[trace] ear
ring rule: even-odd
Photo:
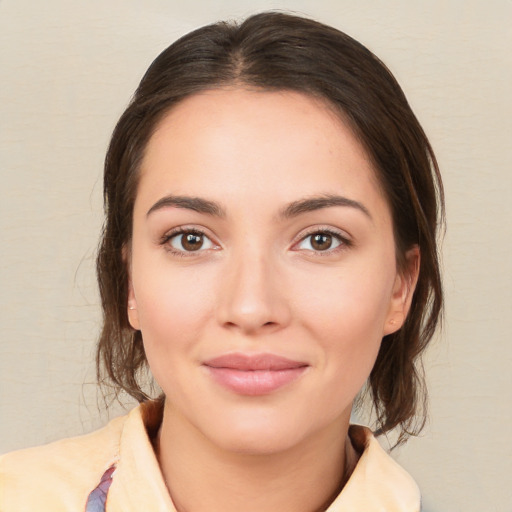
[[[127,314],[129,322],[132,328],[136,330],[140,330],[140,325],[138,312],[137,307],[137,302],[135,296],[132,279],[131,260],[130,250],[128,246],[125,245],[123,248],[122,253],[123,260],[127,270],[127,280],[128,278],[127,286],[128,290],[127,297]]]
[[[420,248],[416,245],[405,253],[405,267],[401,270],[397,272],[390,302],[389,309],[384,326],[383,332],[383,336],[396,332],[403,326],[410,308],[415,288],[418,280],[420,265]]]

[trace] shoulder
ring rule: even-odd
[[[90,434],[61,440],[47,445],[11,452],[0,457],[0,510],[3,512],[31,510],[81,510],[89,493],[97,484],[103,473],[115,460],[119,451],[119,443],[126,417],[124,416],[113,420],[105,427]]]

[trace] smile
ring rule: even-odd
[[[275,391],[299,378],[309,366],[307,363],[292,360],[271,354],[248,355],[235,353],[222,356],[209,360],[203,363],[210,375],[215,381],[231,391],[238,394],[250,396],[266,395]]]

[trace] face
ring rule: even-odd
[[[252,452],[276,452],[347,427],[353,400],[372,370],[383,336],[400,328],[408,309],[414,280],[397,271],[391,214],[367,155],[351,130],[320,101],[295,92],[266,92],[235,89],[202,92],[181,102],[164,118],[150,140],[145,153],[134,210],[133,235],[129,258],[129,315],[131,326],[141,330],[150,369],[166,396],[166,413],[222,449]],[[417,250],[408,254],[413,268],[417,262]]]

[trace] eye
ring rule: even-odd
[[[212,241],[202,231],[195,229],[180,229],[165,236],[162,240],[162,244],[166,245],[170,252],[184,256],[188,253],[201,252],[202,250],[211,249],[215,247]]]
[[[330,253],[333,252],[338,248],[342,246],[349,246],[350,244],[349,240],[341,234],[336,232],[323,229],[325,230],[318,230],[307,235],[298,243],[297,248],[299,249],[317,252],[326,252]]]

